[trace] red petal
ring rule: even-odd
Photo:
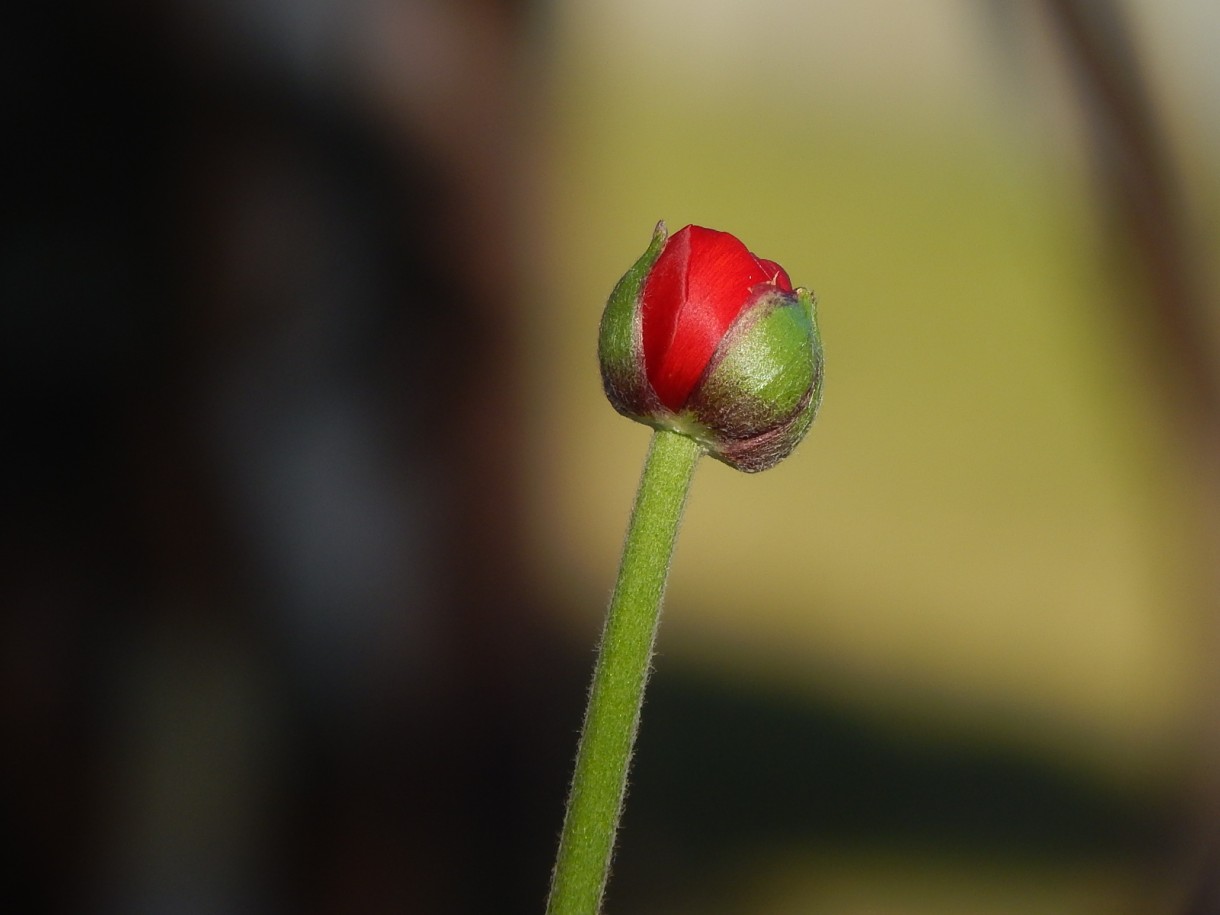
[[[757,284],[774,282],[790,292],[791,285],[786,274],[778,265],[756,258],[731,234],[689,225],[672,236],[651,271],[643,289],[641,310],[646,375],[662,403],[672,411],[680,411],[724,335],[750,297],[750,290]]]
[[[674,334],[676,323],[686,296],[686,277],[690,254],[691,234],[688,226],[670,237],[646,279],[641,295],[642,346],[646,374],[662,402],[668,407],[672,398],[662,394],[656,386],[656,376]]]
[[[794,292],[794,288],[787,273],[781,266],[774,262],[766,259],[755,257],[761,268],[767,276],[769,282],[786,292]]]

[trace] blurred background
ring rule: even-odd
[[[593,652],[649,430],[616,416],[600,393],[594,342],[603,301],[661,219],[729,230],[818,293],[829,369],[824,408],[805,445],[773,472],[747,477],[709,460],[699,469],[672,577],[608,908],[610,912],[870,915],[1220,913],[1220,398],[1217,394],[1220,221],[1220,13],[1214,3],[941,0],[881,7],[835,0],[358,0],[115,1],[21,6],[4,14],[5,169],[0,285],[5,456],[0,685],[7,910],[63,913],[530,913],[542,910]]]

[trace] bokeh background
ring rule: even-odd
[[[6,911],[125,913],[520,913],[541,912],[593,650],[649,431],[618,417],[602,398],[593,351],[603,299],[662,219],[728,229],[818,293],[828,369],[824,411],[791,460],[758,477],[700,466],[676,558],[608,912],[863,915],[1218,912],[1220,573],[1220,275],[1220,12],[1205,0],[1007,3],[962,0],[880,5],[788,0],[116,1],[19,7],[4,14],[5,155],[0,286],[4,383],[3,676]]]

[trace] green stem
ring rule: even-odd
[[[608,610],[586,712],[547,909],[548,915],[595,915],[600,909],[625,793],[628,770],[659,621],[663,593],[683,508],[701,447],[690,438],[661,429],[654,434],[632,512],[614,592]]]

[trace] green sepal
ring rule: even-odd
[[[660,221],[655,228],[650,246],[617,283],[608,300],[600,325],[598,353],[605,394],[617,411],[632,418],[643,418],[659,406],[646,378],[643,358],[640,307],[642,288],[649,273],[665,246],[668,236],[664,221]]]
[[[712,456],[736,468],[750,472],[767,469],[792,452],[810,428],[822,397],[823,351],[816,319],[816,303],[810,291],[801,288],[791,294],[775,291],[747,307],[722,342],[686,409],[701,429],[700,438],[705,441]]]

